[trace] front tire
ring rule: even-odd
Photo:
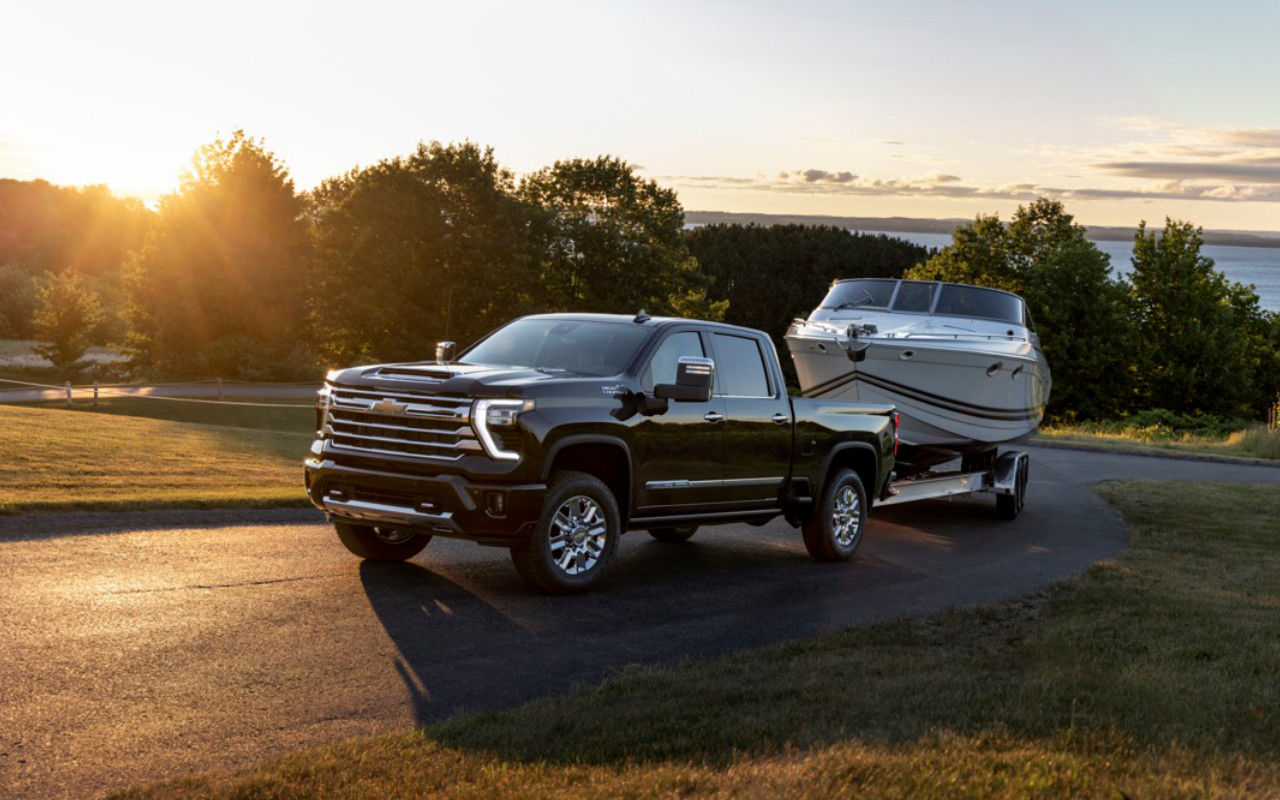
[[[409,529],[402,529],[378,526],[372,526],[343,522],[335,522],[334,527],[339,539],[350,552],[363,559],[371,561],[404,561],[416,555],[424,549],[431,539],[431,535]]]
[[[804,543],[810,555],[817,561],[828,562],[845,561],[852,557],[863,537],[867,519],[867,503],[865,489],[858,474],[850,470],[838,470],[829,480],[820,500],[810,516],[802,525]]]
[[[580,472],[564,471],[552,476],[538,525],[528,543],[512,548],[511,557],[517,572],[532,587],[551,594],[570,594],[582,592],[594,586],[608,570],[615,555],[621,533],[621,518],[616,500],[608,487],[596,477]]]
[[[666,543],[679,543],[686,542],[698,531],[698,526],[694,525],[687,526],[657,528],[649,529],[648,532],[652,538],[658,541]]]

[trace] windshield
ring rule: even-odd
[[[943,284],[935,308],[935,314],[990,319],[1019,325],[1023,325],[1023,301],[1017,296],[994,290],[969,286]]]
[[[648,328],[634,323],[533,318],[515,321],[501,328],[460,356],[459,361],[467,364],[527,367],[553,372],[563,372],[593,376],[608,376],[618,374],[624,370],[650,332]]]
[[[887,307],[897,281],[884,279],[863,279],[839,282],[834,285],[819,306],[823,308],[834,309],[867,307],[882,308]]]

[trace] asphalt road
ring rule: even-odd
[[[0,798],[93,797],[141,780],[246,766],[262,757],[349,735],[408,728],[465,709],[502,708],[604,678],[621,665],[709,655],[860,624],[1022,595],[1118,552],[1127,540],[1123,521],[1087,487],[1093,481],[1120,478],[1280,482],[1278,468],[1034,448],[1027,510],[1013,523],[994,519],[992,498],[906,505],[877,511],[856,561],[829,566],[809,561],[796,531],[781,523],[703,529],[688,545],[663,545],[640,533],[627,535],[608,585],[585,597],[555,598],[532,594],[520,584],[504,551],[440,539],[407,565],[362,564],[343,549],[316,513],[300,510],[65,514],[0,519]]]

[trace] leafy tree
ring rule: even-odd
[[[0,338],[10,338],[29,339],[34,337],[34,318],[38,304],[36,280],[23,268],[16,266],[0,266]]]
[[[316,291],[311,313],[314,335],[323,355],[337,364],[361,360],[418,360],[431,357],[435,341],[447,337],[467,343],[516,314],[531,310],[537,275],[526,207],[516,199],[513,176],[495,161],[492,150],[472,143],[446,145],[436,142],[421,145],[408,157],[391,159],[325,182],[312,193],[310,216],[315,245]]]
[[[65,269],[91,276],[115,277],[131,252],[140,246],[153,215],[137,199],[116,197],[104,186],[76,187],[55,186],[43,180],[27,181],[0,179],[0,263],[23,269],[33,277]]]
[[[706,281],[683,239],[683,211],[673,191],[637,176],[632,166],[615,157],[603,156],[593,159],[563,160],[527,176],[520,186],[520,195],[534,211],[534,233],[541,243],[541,269],[534,304],[546,310],[584,310],[632,314],[642,307],[652,313],[719,319],[728,304],[707,300]]]
[[[38,310],[35,316],[35,332],[45,343],[35,346],[35,353],[51,361],[57,370],[70,370],[76,366],[90,343],[90,334],[101,321],[103,315],[97,293],[87,288],[85,279],[69,270],[51,276],[38,292]]]
[[[1260,309],[1256,293],[1249,287],[1228,281],[1201,252],[1202,230],[1187,222],[1166,219],[1163,232],[1148,231],[1144,221],[1135,235],[1131,280],[1134,305],[1133,313],[1140,345],[1139,390],[1141,400],[1147,407],[1162,407],[1175,411],[1221,413],[1258,413],[1275,390],[1276,350],[1269,340],[1273,317]]]
[[[258,141],[237,130],[229,139],[218,139],[200,149],[180,181],[179,189],[161,200],[155,224],[132,263],[128,283],[130,336],[128,340],[137,364],[153,374],[169,377],[205,377],[229,368],[224,377],[289,375],[298,352],[307,286],[305,269],[308,246],[302,203],[283,163]],[[227,351],[246,338],[260,345],[252,357],[215,365],[210,353]]]
[[[857,234],[835,226],[714,224],[687,230],[684,240],[711,282],[707,293],[712,301],[728,302],[725,321],[766,331],[774,338],[789,378],[791,369],[783,337],[792,319],[807,315],[825,295],[834,279],[862,277],[900,277],[904,271],[929,255],[927,248],[882,235]]]
[[[926,263],[909,271],[906,277],[974,284],[1010,290],[1023,296],[1030,308],[1054,378],[1049,411],[1052,416],[1094,418],[1126,410],[1131,406],[1133,349],[1125,284],[1112,274],[1108,257],[1086,239],[1086,229],[1074,221],[1059,201],[1042,198],[1018,208],[1007,226],[995,215],[979,215],[974,223],[956,228],[951,245],[941,250]]]

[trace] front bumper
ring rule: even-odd
[[[340,464],[318,448],[304,463],[304,481],[311,502],[334,520],[414,529],[437,535],[469,539],[485,544],[512,546],[527,539],[540,516],[547,487],[545,483],[512,484],[475,481],[459,474],[418,475]]]

